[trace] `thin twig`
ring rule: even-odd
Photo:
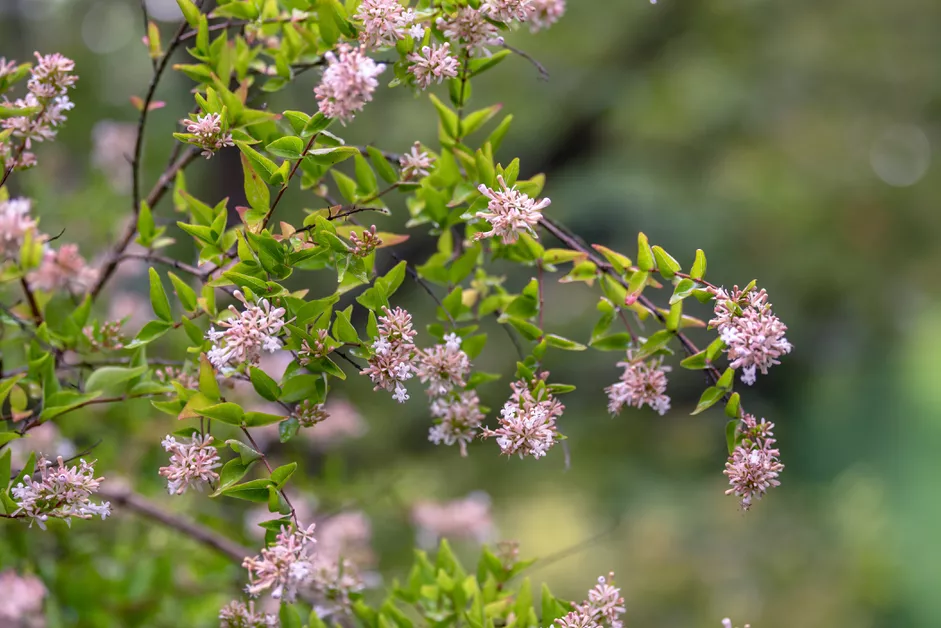
[[[31,311],[36,325],[38,326],[43,323],[43,318],[34,295],[25,277],[20,277],[20,283],[26,296]]]
[[[313,146],[319,134],[318,133],[311,136],[300,158],[296,162],[292,168],[286,181],[279,191],[275,199],[270,208],[263,218],[261,225],[261,229],[265,228],[270,219],[281,200],[295,174],[304,158]]]
[[[254,450],[261,455],[261,459],[267,470],[270,476],[272,474],[273,470],[266,456],[252,436],[248,428],[242,426],[241,430],[245,435]],[[285,491],[279,488],[278,491],[284,499],[286,504],[290,507],[291,513],[290,513],[296,527],[300,530],[300,525],[298,522],[296,511]]]
[[[539,80],[548,81],[550,77],[548,70],[538,61],[530,55],[519,49],[504,43],[502,47],[522,57],[531,63],[536,69],[539,74]]]
[[[99,489],[97,494],[110,501],[116,506],[125,508],[159,523],[164,526],[178,531],[198,542],[225,555],[240,564],[245,557],[253,555],[254,551],[244,547],[213,530],[183,517],[166,512],[154,503],[134,492],[126,489],[115,489],[106,485]]]

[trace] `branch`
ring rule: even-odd
[[[36,325],[38,326],[43,323],[43,318],[33,293],[25,277],[20,277],[20,283],[26,296],[28,302]]]
[[[270,208],[264,217],[261,225],[261,229],[265,228],[270,219],[281,200],[295,174],[304,158],[314,145],[319,133],[314,133],[308,142],[300,158],[296,162],[292,168],[286,181],[279,191],[275,199]]]
[[[178,531],[198,542],[230,558],[240,564],[246,556],[251,556],[254,552],[227,538],[220,535],[211,529],[188,519],[166,512],[154,503],[128,489],[115,489],[104,487],[99,489],[97,494],[111,501],[116,506],[125,508],[154,521],[164,526]]]

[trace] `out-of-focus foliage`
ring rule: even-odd
[[[941,252],[937,153],[941,41],[936,35],[941,6],[924,0],[805,3],[581,0],[552,31],[514,41],[550,70],[546,83],[519,58],[482,78],[473,97],[484,104],[498,98],[517,119],[498,156],[521,156],[525,177],[544,171],[553,212],[588,240],[627,250],[641,228],[670,250],[709,250],[713,282],[734,282],[743,268],[769,290],[797,351],[753,392],[749,409],[774,421],[787,469],[774,497],[743,516],[722,493],[726,481],[714,464],[726,448],[719,416],[688,417],[703,386],[688,376],[673,383],[674,416],[635,412],[608,419],[602,387],[618,378],[615,366],[595,353],[557,355],[553,376],[588,391],[571,400],[561,427],[570,438],[571,469],[558,456],[536,463],[434,449],[425,439],[428,419],[422,406],[398,406],[366,392],[369,382],[349,382],[366,434],[333,447],[296,440],[288,451],[324,478],[298,496],[322,513],[352,507],[370,515],[379,572],[404,577],[411,559],[410,505],[424,498],[452,499],[480,489],[489,492],[499,538],[520,539],[523,555],[547,557],[530,569],[563,597],[578,598],[589,578],[612,569],[618,572],[631,626],[716,626],[726,614],[761,628],[804,626],[935,626],[941,621],[941,603],[931,589],[941,575],[934,541],[937,417],[941,408],[934,377],[941,340],[936,268]],[[16,181],[42,208],[44,228],[101,253],[127,220],[130,197],[105,174],[126,167],[120,151],[92,158],[101,120],[133,122],[137,116],[127,97],[142,94],[151,73],[135,1],[10,0],[0,5],[0,54],[24,60],[36,50],[57,50],[76,60],[82,78],[74,92],[76,107],[56,144],[41,149],[45,169]],[[200,625],[237,592],[240,568],[164,528],[126,516],[43,535],[8,525],[0,542],[0,566],[38,561],[39,575],[51,590],[49,626]],[[154,470],[166,462],[157,442],[168,431],[145,400],[121,408],[75,412],[60,427],[80,450],[99,441],[93,456],[152,496],[165,490]],[[347,130],[347,140],[406,150],[414,140],[433,141],[436,128],[404,91],[380,90],[371,107],[384,115],[363,116]],[[570,284],[546,291],[546,321],[554,329],[584,329],[595,315],[593,300]],[[235,150],[189,170],[188,184],[215,198],[241,195],[241,175]],[[168,104],[153,113],[152,126],[168,129],[191,108],[190,81],[172,75],[157,96]],[[145,265],[120,277],[111,300],[125,314],[149,315]],[[211,526],[242,519],[246,509],[187,495],[171,505]],[[313,109],[314,70],[268,100],[271,110]],[[161,172],[173,140],[152,134],[146,147],[146,180]],[[406,283],[399,294],[427,323],[433,316],[421,291]],[[177,19],[175,3],[154,0],[147,5],[166,28]],[[477,366],[493,371],[513,362],[510,345]],[[306,199],[295,189],[284,200],[299,216]],[[498,408],[502,392],[483,402]],[[476,556],[469,542],[457,552]],[[257,545],[247,528],[244,544]]]

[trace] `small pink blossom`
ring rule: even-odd
[[[589,591],[587,599],[579,604],[573,603],[573,611],[554,622],[560,628],[623,628],[623,622],[620,617],[625,613],[624,600],[620,593],[620,589],[613,585],[614,574],[610,573],[607,578],[599,577],[597,585]]]
[[[491,56],[488,46],[502,46],[504,42],[503,37],[499,35],[499,30],[492,24],[486,20],[482,12],[469,6],[463,6],[456,13],[437,18],[436,24],[446,38],[457,41],[465,46],[468,55],[473,56],[478,55]]]
[[[412,147],[409,153],[403,154],[400,159],[401,175],[403,180],[420,179],[428,176],[435,160],[426,152],[421,150],[421,146],[420,142],[415,142]]]
[[[467,457],[467,445],[476,437],[485,416],[480,409],[480,399],[475,391],[464,391],[457,394],[443,398],[433,400],[431,404],[431,413],[437,422],[429,429],[429,441],[437,445],[451,446],[457,444],[463,457]]]
[[[608,409],[611,414],[618,414],[625,405],[631,407],[642,408],[645,404],[663,416],[670,408],[670,398],[665,394],[667,386],[667,378],[666,373],[670,371],[670,367],[662,366],[662,357],[648,360],[637,360],[632,357],[632,353],[628,351],[628,359],[617,364],[624,369],[620,381],[606,388],[609,400]]]
[[[456,388],[463,388],[466,384],[465,379],[470,372],[471,366],[470,360],[464,351],[460,349],[461,338],[455,334],[449,334],[445,339],[444,343],[439,344],[427,350],[418,350],[416,372],[421,382],[427,384],[427,391],[430,397],[441,397],[446,395]]]
[[[0,202],[0,259],[9,259],[17,256],[27,234],[31,232],[36,233],[37,223],[30,215],[31,201],[26,198],[14,198]]]
[[[351,232],[349,237],[350,241],[353,246],[353,254],[362,257],[366,257],[383,243],[382,239],[377,235],[377,228],[373,224],[368,230],[364,229],[359,235],[355,231]]]
[[[419,53],[410,53],[407,58],[411,64],[409,70],[414,76],[419,87],[426,89],[433,83],[440,83],[446,78],[453,78],[458,75],[459,63],[458,59],[450,54],[450,44],[446,42],[440,45],[426,46],[422,47]]]
[[[743,510],[748,510],[754,502],[762,498],[768,489],[781,485],[777,479],[784,466],[779,460],[780,451],[772,446],[776,441],[773,437],[774,424],[763,420],[758,422],[753,415],[745,414],[738,429],[739,443],[727,461],[724,473],[729,479],[730,488],[725,494],[740,496]]]
[[[282,344],[278,337],[285,323],[283,317],[286,311],[284,308],[272,308],[267,299],[261,299],[257,305],[249,303],[240,291],[235,291],[234,295],[242,304],[244,309],[240,312],[231,304],[228,309],[234,316],[218,323],[224,329],[220,332],[212,326],[206,336],[214,344],[207,356],[214,367],[225,373],[242,364],[257,364],[263,352],[273,353],[281,348]]]
[[[37,62],[31,71],[31,77],[27,84],[29,91],[38,97],[46,99],[65,94],[75,83],[79,78],[71,73],[74,69],[74,61],[58,53],[44,55],[34,52]]]
[[[509,456],[516,454],[522,458],[528,454],[536,459],[543,457],[561,436],[557,431],[556,420],[564,411],[564,405],[546,390],[543,382],[548,376],[547,372],[541,374],[532,382],[532,386],[523,380],[511,383],[512,395],[501,411],[500,425],[495,431],[485,427],[481,435],[485,438],[495,437],[502,453]]]
[[[371,101],[373,93],[378,85],[377,76],[385,70],[385,66],[376,62],[363,54],[362,50],[352,48],[349,44],[343,43],[337,47],[336,52],[328,52],[325,56],[328,63],[321,82],[314,90],[319,104],[319,109],[326,117],[338,119],[344,124],[353,119],[355,113],[362,110],[365,104]]]
[[[110,504],[106,502],[97,504],[90,501],[90,497],[97,492],[103,477],[94,478],[94,464],[81,459],[79,465],[67,467],[61,455],[57,460],[58,466],[54,467],[48,460],[40,456],[36,463],[36,468],[41,477],[38,482],[28,475],[9,492],[17,503],[18,509],[12,513],[14,517],[23,516],[38,524],[41,529],[46,530],[46,521],[50,518],[64,519],[69,526],[73,517],[88,519],[98,515],[104,520],[110,513]]]
[[[217,449],[212,444],[214,438],[210,435],[201,436],[197,433],[191,437],[178,439],[168,434],[161,443],[165,450],[171,454],[168,466],[159,468],[159,474],[167,478],[168,482],[167,489],[171,495],[183,495],[189,487],[201,491],[202,485],[218,481],[219,476],[215,469],[222,466]]]
[[[243,567],[248,570],[249,584],[246,589],[250,596],[256,597],[269,589],[273,598],[290,603],[295,600],[299,590],[309,585],[312,578],[314,548],[315,540],[313,534],[315,527],[312,523],[307,529],[298,529],[290,530],[284,526],[272,546],[262,549],[259,556],[244,558]]]
[[[490,231],[476,233],[475,240],[499,236],[504,244],[512,244],[518,240],[520,233],[526,232],[534,237],[538,237],[534,228],[542,217],[542,210],[552,202],[547,198],[537,201],[520,191],[514,186],[508,187],[502,175],[498,175],[497,180],[501,189],[493,190],[482,184],[479,187],[480,193],[490,199],[487,212],[477,212],[476,217],[488,221],[492,227]]]
[[[408,312],[398,307],[393,310],[383,307],[384,314],[378,318],[378,336],[372,346],[372,355],[368,361],[368,367],[360,373],[368,375],[375,385],[375,390],[384,389],[393,393],[393,398],[403,404],[409,397],[403,382],[412,378],[416,371],[414,361],[416,348],[412,340],[417,333],[412,328],[412,318]]]
[[[517,21],[521,22],[527,19],[530,13],[531,7],[531,0],[484,0],[481,5],[482,12],[492,19],[506,23]]]
[[[42,620],[43,610],[43,601],[47,594],[47,589],[38,577],[31,575],[21,575],[10,569],[0,572],[0,621],[0,626],[11,628],[45,625]]]
[[[97,276],[96,270],[88,267],[84,259],[79,253],[77,244],[63,244],[58,251],[47,248],[39,268],[29,274],[28,279],[30,283],[35,289],[46,291],[71,290],[83,292],[90,288]]]
[[[458,539],[470,539],[480,543],[488,541],[493,534],[494,528],[491,511],[491,500],[485,493],[473,493],[465,498],[444,502],[420,501],[412,507],[412,521],[418,528],[419,544],[425,547],[434,546],[440,538]]]
[[[241,601],[232,601],[219,611],[220,628],[278,628],[280,623],[276,615],[264,613],[260,610],[256,612],[254,602],[250,600],[247,605]]]
[[[731,293],[719,288],[715,298],[715,316],[708,325],[719,330],[719,336],[726,345],[731,369],[742,369],[741,381],[749,385],[754,384],[758,370],[765,376],[771,366],[780,364],[779,358],[791,351],[792,346],[785,337],[786,327],[771,310],[766,291],[752,289],[744,293],[735,286]]]
[[[397,0],[363,0],[354,18],[363,23],[363,28],[360,32],[359,39],[364,48],[377,48],[385,46],[394,46],[398,40],[404,38],[407,30],[415,18],[411,9],[407,9]]]
[[[529,7],[529,13],[525,21],[529,22],[531,32],[535,32],[549,28],[562,17],[566,9],[566,0],[530,0]]]
[[[14,60],[8,60],[4,57],[0,57],[0,78],[13,74],[17,69],[20,65]]]
[[[184,139],[190,143],[202,149],[201,155],[209,159],[219,150],[225,147],[235,146],[232,136],[228,131],[226,121],[217,113],[201,115],[196,115],[195,119],[183,119],[180,123],[186,126],[187,133],[194,137]]]

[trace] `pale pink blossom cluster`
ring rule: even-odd
[[[314,557],[312,568],[312,574],[311,587],[313,592],[328,602],[329,606],[319,610],[325,615],[329,614],[338,608],[348,610],[351,603],[351,595],[365,589],[365,584],[358,570],[352,561],[342,557],[337,560],[319,554]]]
[[[130,191],[131,169],[128,156],[133,154],[137,135],[137,124],[107,120],[103,120],[95,123],[91,133],[93,147],[91,157],[92,164],[106,176],[110,185],[119,192],[126,193]]]
[[[362,257],[366,257],[382,244],[382,240],[377,234],[377,229],[375,225],[371,225],[369,229],[363,229],[359,235],[354,231],[351,232],[349,237],[350,241],[353,246],[353,254]]]
[[[480,402],[476,392],[463,390],[472,365],[467,355],[461,348],[462,339],[455,333],[445,335],[443,342],[425,350],[420,350],[417,355],[417,374],[420,380],[427,385],[426,391],[430,398],[430,411],[436,422],[429,430],[429,440],[435,444],[458,445],[462,456],[467,456],[467,446],[476,436],[484,417],[480,409]]]
[[[362,511],[352,510],[334,514],[319,521],[318,526],[318,553],[321,557],[328,558],[338,563],[343,559],[347,559],[359,566],[365,567],[375,562],[375,555],[371,547],[372,529],[369,518]]]
[[[483,184],[479,186],[479,192],[489,199],[488,212],[477,212],[476,217],[488,221],[492,227],[490,231],[476,233],[475,240],[499,236],[504,244],[511,244],[517,241],[521,233],[526,232],[534,237],[538,237],[534,228],[542,217],[542,210],[550,205],[551,200],[547,198],[537,201],[513,186],[508,187],[502,175],[498,175],[497,180],[500,186],[499,190],[492,189]]]
[[[624,600],[620,593],[620,589],[613,585],[614,573],[609,573],[608,578],[599,577],[597,585],[589,591],[587,599],[580,603],[573,603],[573,610],[565,616],[556,620],[555,624],[560,628],[623,628],[623,622],[621,616],[625,613]]]
[[[433,83],[439,84],[446,78],[453,78],[458,75],[459,61],[450,51],[450,44],[446,43],[439,45],[423,46],[419,52],[409,54],[407,58],[410,63],[409,70],[414,76],[417,84],[421,89],[426,89]]]
[[[95,325],[87,326],[83,328],[83,335],[88,342],[92,351],[100,352],[107,351],[117,351],[124,348],[125,339],[122,332],[122,321],[110,321],[100,324],[96,321]]]
[[[20,65],[14,60],[8,60],[4,57],[0,57],[0,79],[13,74],[17,69]]]
[[[529,7],[529,13],[526,20],[529,23],[531,32],[535,32],[549,28],[562,17],[566,9],[566,0],[530,0]]]
[[[490,56],[492,54],[487,46],[502,46],[504,41],[497,28],[486,19],[483,12],[468,6],[463,6],[454,13],[446,16],[437,18],[436,25],[446,38],[456,41],[465,46],[467,54],[471,56],[480,55]]]
[[[444,502],[420,501],[412,507],[412,520],[418,529],[419,544],[424,547],[433,547],[441,538],[473,540],[478,543],[488,542],[494,532],[494,525],[491,512],[491,499],[484,493],[477,492],[460,499]]]
[[[778,476],[785,466],[779,461],[780,451],[772,446],[777,441],[773,437],[774,424],[763,419],[759,423],[753,415],[745,414],[738,429],[738,437],[740,441],[727,461],[724,473],[729,479],[730,488],[725,494],[740,496],[743,510],[748,510],[754,502],[762,498],[768,489],[779,485]]]
[[[217,481],[219,476],[215,469],[222,466],[217,449],[212,445],[213,437],[207,434],[203,436],[195,432],[191,437],[182,437],[178,439],[170,435],[166,436],[161,443],[165,450],[170,453],[169,466],[159,468],[159,474],[167,478],[168,483],[167,488],[171,495],[183,495],[190,487],[200,491],[203,485]]]
[[[412,328],[412,319],[410,314],[399,306],[393,310],[383,307],[384,314],[378,318],[378,335],[372,346],[372,355],[368,361],[368,367],[360,373],[369,376],[375,385],[375,390],[384,389],[393,393],[393,398],[402,404],[410,398],[403,382],[412,378],[416,371],[414,362],[416,350],[413,340],[417,333]]]
[[[39,109],[23,115],[7,118],[0,122],[0,127],[12,131],[12,137],[22,139],[22,152],[10,142],[0,142],[0,159],[6,168],[12,167],[20,169],[33,166],[36,162],[35,154],[29,152],[33,141],[41,142],[55,137],[58,128],[66,119],[65,113],[74,107],[66,94],[79,78],[73,74],[74,62],[58,53],[43,55],[35,52],[37,61],[31,70],[31,77],[27,83],[28,95],[12,102],[4,98],[2,106],[14,109]],[[0,59],[5,74],[15,70],[15,63]],[[11,163],[15,158],[17,163]]]
[[[365,104],[372,100],[373,93],[378,85],[377,76],[385,70],[385,65],[379,64],[364,54],[361,50],[344,43],[337,46],[336,53],[328,52],[325,56],[329,64],[323,74],[322,81],[314,90],[319,104],[319,111],[329,118],[338,119],[344,124],[353,119],[355,113],[362,110]]]
[[[94,478],[94,464],[81,459],[79,465],[68,467],[61,456],[57,458],[57,467],[44,457],[40,456],[35,465],[40,476],[37,482],[30,475],[10,490],[10,494],[17,503],[18,509],[12,513],[14,517],[24,517],[30,519],[30,527],[34,521],[41,529],[46,530],[46,521],[50,518],[64,519],[70,526],[72,517],[88,519],[98,515],[104,520],[110,513],[110,504],[106,502],[99,504],[91,502],[90,498],[98,489],[103,478]]]
[[[670,408],[670,398],[665,394],[668,382],[666,373],[670,371],[670,367],[662,365],[662,357],[646,360],[633,358],[629,349],[626,360],[616,364],[624,369],[619,381],[605,389],[609,399],[608,410],[613,415],[619,414],[624,405],[641,409],[645,404],[663,416]]]
[[[421,142],[415,142],[412,147],[409,153],[405,153],[400,157],[401,175],[402,179],[406,181],[414,179],[420,179],[428,176],[435,160],[426,152],[421,150]]]
[[[312,580],[314,548],[316,542],[313,535],[315,527],[312,523],[306,530],[298,528],[291,530],[283,526],[272,546],[262,549],[259,556],[244,558],[243,567],[248,570],[249,584],[246,588],[247,594],[256,597],[269,589],[273,598],[290,603],[294,601],[299,591],[307,587]]]
[[[545,389],[542,382],[549,374],[543,372],[533,383],[534,393],[527,382],[520,380],[511,384],[513,392],[510,399],[503,407],[499,421],[500,426],[495,431],[485,427],[481,435],[486,438],[495,437],[502,453],[509,456],[517,454],[522,458],[529,455],[536,459],[543,457],[560,437],[555,420],[563,414],[564,406]]]
[[[0,202],[0,260],[13,258],[17,256],[28,233],[37,234],[37,222],[30,216],[31,202],[28,198],[14,198]]]
[[[531,0],[484,0],[481,4],[481,9],[483,13],[493,20],[506,23],[517,22],[522,22],[529,18],[531,7]]]
[[[45,625],[42,621],[44,599],[47,594],[47,589],[38,577],[31,575],[20,575],[11,569],[0,572],[0,626],[11,628],[27,627]]]
[[[241,601],[233,601],[221,609],[219,614],[220,628],[277,628],[281,625],[276,615],[255,610],[254,601],[249,601],[247,605]]]
[[[224,329],[220,331],[211,327],[206,337],[214,344],[207,356],[214,367],[224,373],[228,372],[242,364],[257,364],[263,352],[273,353],[281,349],[282,344],[278,337],[285,323],[283,317],[286,311],[283,307],[273,308],[267,299],[262,299],[256,304],[249,303],[240,291],[234,291],[234,295],[242,304],[244,309],[240,312],[233,304],[228,307],[234,316],[218,323]]]
[[[406,9],[399,0],[363,0],[354,18],[363,23],[363,28],[359,34],[359,39],[363,47],[371,49],[395,45],[397,41],[405,37],[415,18],[414,12],[410,9]]]
[[[28,279],[33,288],[46,291],[66,290],[80,292],[85,292],[93,285],[97,276],[97,272],[86,264],[85,259],[81,256],[77,244],[63,244],[57,251],[46,247],[40,266],[29,274]]]
[[[785,337],[787,327],[773,314],[765,289],[741,291],[736,285],[730,293],[720,287],[715,298],[715,318],[710,321],[709,326],[719,331],[719,336],[726,345],[731,369],[742,369],[741,381],[749,385],[754,384],[758,370],[765,376],[771,366],[780,364],[779,358],[791,351],[792,346]]]
[[[181,368],[170,366],[165,366],[154,370],[154,377],[161,383],[166,384],[170,384],[170,382],[175,381],[185,388],[193,390],[198,389],[198,379],[194,374],[187,372]]]
[[[725,628],[733,628],[733,625],[731,619],[727,618],[726,618],[722,620],[722,627]],[[743,628],[750,628],[750,624],[745,624]]]
[[[208,113],[203,115],[191,114],[191,118],[184,119],[179,122],[186,127],[188,136],[181,136],[185,141],[201,149],[201,155],[209,159],[219,150],[225,147],[235,146],[232,136],[228,131],[227,122],[217,113]]]

